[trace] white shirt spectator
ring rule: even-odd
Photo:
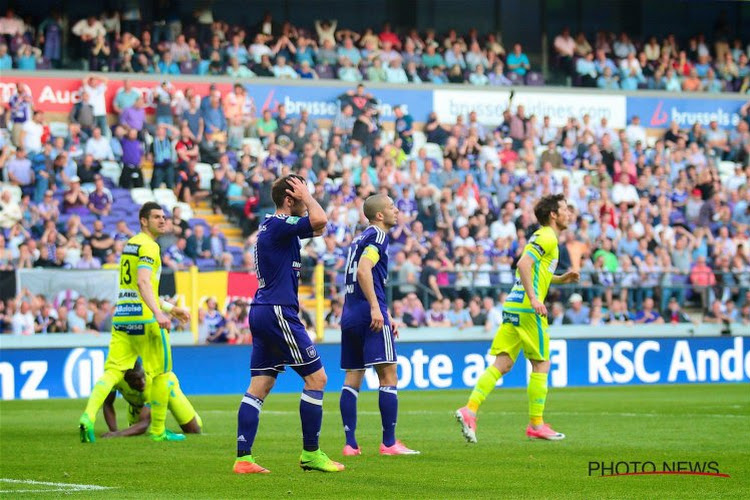
[[[286,65],[282,66],[276,65],[273,68],[274,77],[278,78],[282,78],[299,79],[299,74],[290,66]]]
[[[614,204],[618,205],[623,202],[630,204],[634,204],[639,201],[639,197],[637,191],[633,185],[626,185],[618,182],[614,184],[612,191],[612,200]]]
[[[490,287],[491,285],[490,273],[493,269],[491,264],[485,261],[484,263],[476,265],[475,269],[476,271],[474,275],[474,286],[479,287]]]
[[[517,232],[515,224],[512,221],[504,222],[501,220],[497,220],[490,225],[490,235],[493,241],[497,240],[499,238],[510,238],[514,240],[516,237]]]
[[[101,136],[98,140],[93,137],[89,138],[86,144],[85,153],[87,154],[91,154],[95,160],[99,161],[104,160],[114,160],[114,154],[111,147],[110,141],[106,136]]]
[[[23,126],[23,131],[25,132],[24,141],[24,149],[29,153],[35,153],[41,151],[42,147],[41,139],[44,132],[44,128],[43,125],[33,120],[28,120]]]
[[[24,314],[19,310],[12,316],[12,330],[14,335],[34,335],[34,317],[30,311]]]
[[[267,55],[272,56],[273,54],[271,48],[265,44],[259,43],[255,43],[250,46],[250,52],[256,64],[260,64],[263,55]]]
[[[393,64],[385,69],[387,82],[392,83],[408,83],[408,79],[406,73],[399,63],[395,65],[395,68]]]
[[[554,44],[555,49],[563,56],[571,57],[574,55],[576,44],[574,38],[569,35],[566,37],[561,34],[555,37]]]
[[[16,17],[9,18],[6,16],[2,16],[0,19],[0,35],[5,35],[14,36],[17,34],[23,34],[25,26],[23,22],[20,18]]]
[[[95,39],[98,36],[106,36],[106,30],[101,22],[97,20],[92,24],[94,25],[89,25],[88,20],[85,18],[80,20],[73,26],[72,31],[76,36],[81,37],[85,35],[89,36],[91,39]]]
[[[639,140],[646,147],[646,133],[645,129],[642,125],[638,124],[638,125],[632,123],[626,127],[626,135],[630,144],[633,145]]]
[[[460,247],[465,247],[472,248],[476,247],[476,243],[473,237],[469,236],[465,238],[461,237],[460,235],[456,235],[453,241],[453,246],[454,250]]]
[[[89,94],[92,107],[95,116],[106,116],[106,106],[105,95],[107,87],[106,83],[100,82],[96,87],[92,87],[87,84],[83,84],[83,90]]]

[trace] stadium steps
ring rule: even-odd
[[[305,309],[308,313],[313,314],[316,306],[316,302],[314,298],[314,289],[312,285],[300,285],[298,294],[301,307]],[[324,301],[324,308],[326,312],[330,311],[331,305],[330,299],[326,298]]]
[[[242,230],[234,224],[231,223],[224,214],[214,214],[209,201],[204,200],[194,205],[193,209],[195,217],[203,219],[210,225],[217,225],[225,236],[228,245],[242,248],[244,245],[244,240],[242,236]]]

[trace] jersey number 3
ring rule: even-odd
[[[123,284],[128,285],[132,283],[131,269],[131,265],[129,261],[125,260],[121,268],[121,276],[120,283]]]

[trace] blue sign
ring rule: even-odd
[[[706,127],[711,121],[716,121],[721,129],[730,129],[735,127],[741,119],[739,110],[747,100],[743,98],[727,99],[698,99],[678,98],[634,97],[628,96],[626,102],[626,110],[628,118],[636,115],[641,118],[641,124],[647,128],[669,128],[671,122],[676,121],[682,129],[689,128],[697,122]]]
[[[247,84],[246,89],[254,101],[259,112],[264,109],[274,110],[281,104],[285,105],[287,112],[292,116],[298,116],[302,109],[307,109],[312,119],[333,119],[336,115],[339,108],[339,97],[350,89],[343,87],[331,87],[321,86],[311,87],[276,85],[261,85]],[[426,90],[380,89],[369,88],[365,91],[371,94],[381,103],[379,108],[381,119],[385,121],[394,121],[393,108],[397,105],[403,105],[406,112],[412,116],[415,121],[426,121],[433,106],[433,91]]]
[[[648,384],[750,382],[750,343],[743,337],[723,338],[562,340],[550,340],[550,385],[557,387]],[[19,399],[75,398],[88,397],[94,384],[103,372],[106,348],[76,348],[72,349],[5,349],[0,352],[0,394],[2,400]],[[487,354],[488,342],[468,341],[461,342],[398,343],[399,389],[419,390],[434,389],[470,389],[493,358]],[[243,394],[249,383],[250,346],[198,346],[173,348],[174,369],[186,394]],[[340,390],[345,373],[339,369],[340,345],[325,344],[317,346],[327,370],[330,390]],[[531,366],[521,358],[513,370],[498,382],[507,387],[525,387]],[[303,381],[289,369],[278,378],[274,392],[299,392]],[[364,388],[375,389],[379,386],[376,374],[371,370],[366,373]]]

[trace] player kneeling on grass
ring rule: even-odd
[[[380,455],[412,455],[420,453],[408,448],[395,438],[398,408],[397,387],[397,360],[394,341],[399,332],[389,316],[386,299],[385,285],[388,275],[388,231],[397,224],[398,210],[389,196],[379,194],[368,197],[363,206],[364,213],[371,224],[353,241],[349,250],[345,268],[346,292],[341,324],[342,328],[341,368],[347,371],[340,398],[340,408],[346,439],[343,455],[360,455],[361,451],[355,437],[357,418],[357,400],[366,367],[375,367],[380,382],[379,401],[383,434],[380,449]]]
[[[495,387],[500,377],[511,370],[521,349],[533,366],[528,389],[530,423],[526,430],[526,435],[533,439],[562,440],[566,435],[555,431],[542,419],[548,390],[547,382],[550,365],[547,311],[544,303],[550,284],[576,283],[579,279],[579,272],[572,271],[559,276],[554,275],[558,260],[558,234],[567,228],[570,216],[564,196],[559,194],[544,197],[535,205],[534,212],[541,227],[537,229],[529,240],[518,263],[515,283],[503,306],[502,323],[490,348],[490,354],[496,356],[494,361],[480,377],[470,397],[467,405],[457,410],[456,417],[468,442],[476,442],[476,413],[487,396]]]
[[[126,371],[123,380],[117,384],[104,402],[103,411],[104,417],[110,431],[101,436],[104,438],[134,436],[146,433],[151,422],[151,412],[147,392],[149,384],[141,363],[137,361],[133,369]],[[184,433],[199,434],[202,430],[202,420],[180,388],[179,381],[174,373],[170,371],[168,384],[169,390],[169,399],[168,408]],[[114,403],[118,391],[128,404],[128,428],[118,431]]]

